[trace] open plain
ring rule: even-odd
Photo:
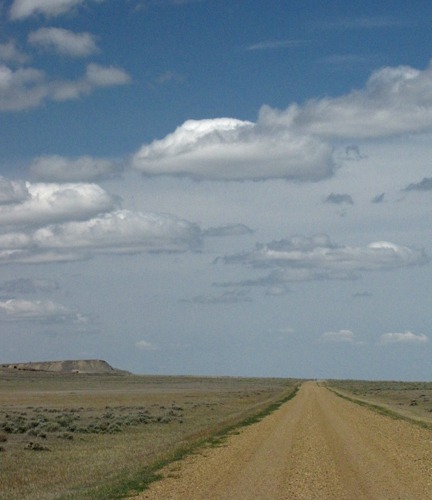
[[[432,383],[342,381],[317,382],[285,379],[137,376],[124,373],[70,373],[7,369],[3,368],[0,373],[0,498],[5,500],[38,499],[101,499],[120,498],[196,500],[213,499],[373,499],[427,500],[432,497]]]
[[[268,379],[137,376],[118,373],[67,373],[1,368],[0,374],[0,499],[6,500],[78,498],[119,498],[132,489],[143,489],[146,483],[154,479],[158,464],[177,458],[194,446],[258,413],[293,390],[298,382],[287,379]]]

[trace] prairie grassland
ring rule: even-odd
[[[157,464],[177,457],[184,451],[228,428],[254,416],[293,391],[299,381],[288,379],[213,378],[154,376],[61,374],[0,370],[0,499],[121,498],[131,489],[140,489],[155,476]]]
[[[325,382],[329,388],[333,388],[342,393],[363,401],[378,405],[395,413],[402,417],[432,426],[432,382],[412,382],[390,381],[368,381],[346,380],[329,380]]]

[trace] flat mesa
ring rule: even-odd
[[[19,363],[10,363],[0,365],[0,368],[13,370],[24,371],[53,372],[56,373],[84,373],[89,374],[118,373],[122,371],[114,368],[105,361],[103,360],[92,359],[88,360],[68,360],[48,361]]]
[[[231,436],[223,447],[205,449],[200,453],[170,465],[164,471],[164,479],[153,484],[137,498],[154,499],[202,500],[207,499],[305,499],[373,499],[431,499],[432,455],[432,431],[420,428],[401,420],[394,420],[340,398],[316,382],[305,382],[297,396],[260,422],[244,429],[240,434]]]

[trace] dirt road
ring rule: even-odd
[[[432,499],[432,432],[418,428],[406,422],[390,419],[340,398],[313,381],[303,384],[297,396],[260,422],[244,429],[237,435],[231,436],[222,447],[205,449],[200,453],[173,464],[165,470],[165,479],[152,485],[150,489],[141,494],[140,499],[214,500],[285,499],[300,499],[311,500],[338,499],[361,500]]]

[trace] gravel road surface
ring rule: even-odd
[[[247,500],[251,499],[360,500],[432,499],[432,431],[422,429],[406,422],[385,417],[338,397],[314,381],[303,384],[297,396],[260,422],[242,429],[239,434],[230,436],[221,447],[204,449],[199,452],[171,465],[164,470],[164,479],[155,483],[137,498],[156,500]]]

